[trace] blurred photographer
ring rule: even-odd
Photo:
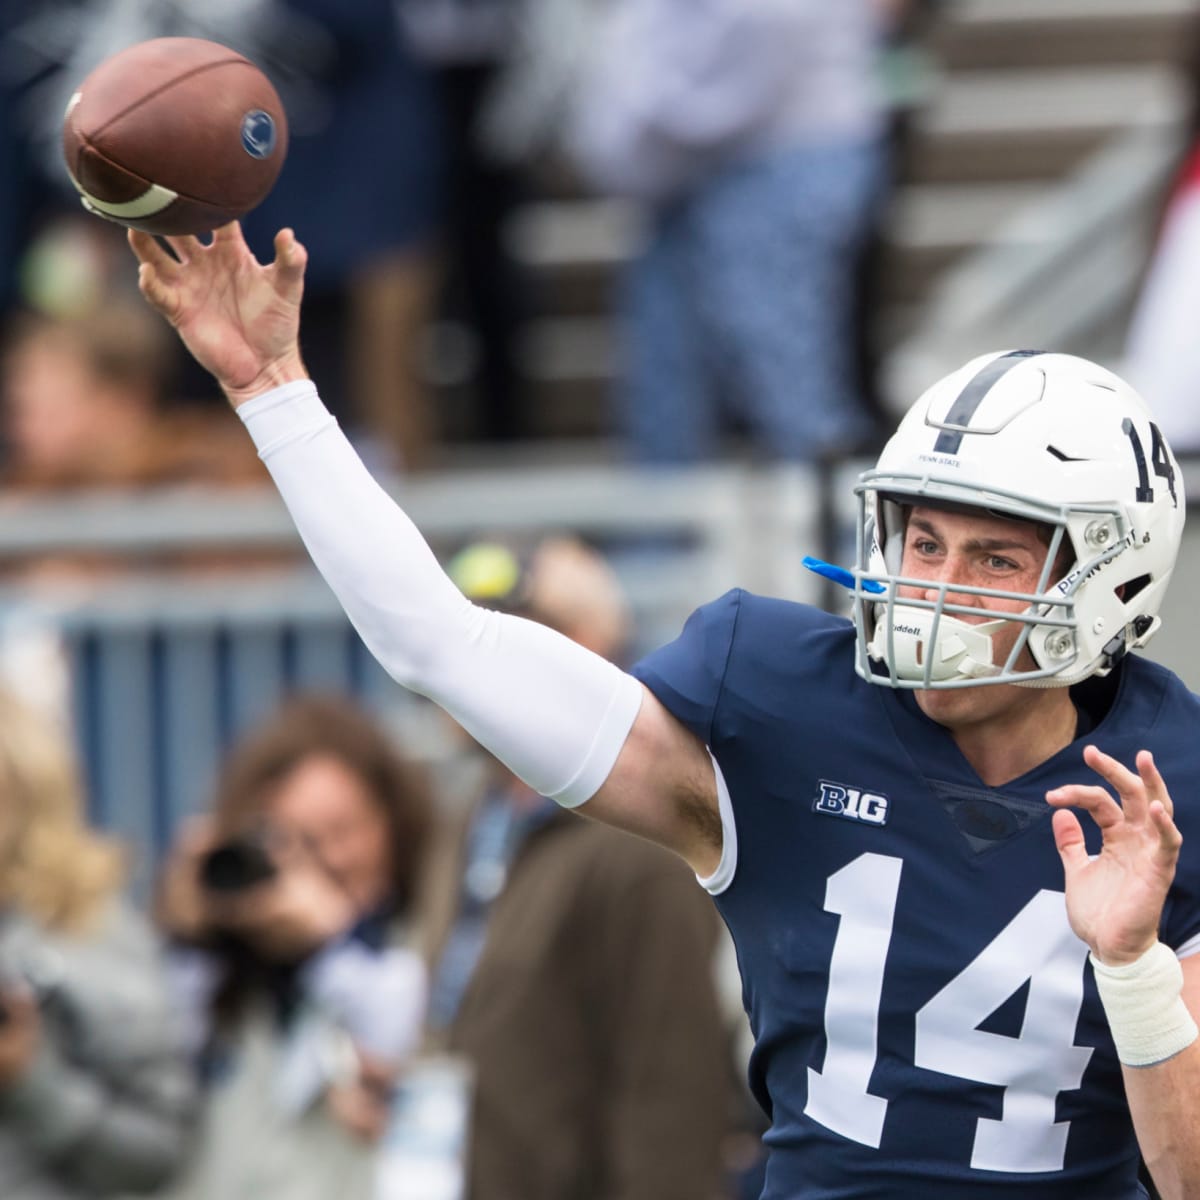
[[[152,931],[121,898],[125,866],[119,850],[85,828],[80,783],[69,739],[63,730],[6,692],[0,692],[0,1194],[7,1200],[70,1200],[151,1192],[161,1186],[183,1158],[194,1098],[190,1075],[171,1020],[162,965]]]
[[[347,699],[310,697],[291,701],[243,740],[225,765],[212,814],[185,827],[164,870],[157,904],[160,922],[174,943],[173,972],[178,1002],[187,1020],[207,1101],[196,1153],[177,1195],[260,1200],[371,1196],[376,1146],[387,1121],[392,1082],[419,1037],[427,988],[420,958],[409,946],[409,912],[427,825],[427,797],[423,782],[370,717]]]

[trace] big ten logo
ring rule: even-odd
[[[875,825],[886,824],[889,808],[889,801],[886,795],[864,791],[838,783],[821,780],[818,784],[818,792],[813,805],[814,811]]]

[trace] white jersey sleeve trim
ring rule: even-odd
[[[737,864],[737,835],[732,803],[728,788],[716,759],[709,750],[709,756],[714,769],[722,828],[722,856],[717,868],[707,877],[696,876],[699,884],[715,897],[725,891],[733,881]]]
[[[1200,934],[1197,934],[1175,950],[1177,957],[1182,960],[1200,953]]]

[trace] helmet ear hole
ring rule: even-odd
[[[1064,530],[1063,535],[1055,556],[1055,560],[1051,568],[1051,580],[1057,580],[1064,579],[1073,569],[1078,561],[1073,544],[1068,533]]]
[[[1128,581],[1114,590],[1118,598],[1127,603],[1152,582],[1151,576],[1146,574]]]

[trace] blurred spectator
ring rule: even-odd
[[[527,0],[399,0],[410,41],[432,69],[437,83],[447,155],[446,172],[447,194],[442,228],[446,273],[442,311],[447,320],[462,324],[470,337],[471,383],[476,403],[475,425],[479,434],[489,440],[505,440],[528,435],[527,416],[523,410],[517,355],[518,337],[528,317],[531,278],[509,247],[508,223],[532,190],[526,158],[497,154],[484,137],[483,124],[497,79],[505,73],[513,48],[515,26]]]
[[[5,0],[0,6],[0,333],[10,314],[25,306],[57,315],[81,312],[123,286],[136,296],[125,263],[124,229],[84,214],[62,158],[62,122],[68,99],[89,71],[106,55],[158,32],[153,18],[170,6],[118,0]],[[172,352],[182,363],[188,358],[173,346]],[[205,381],[204,396],[212,395],[211,380]]]
[[[0,217],[12,213],[26,239],[49,195],[55,212],[79,206],[61,162],[57,139],[65,104],[74,87],[101,59],[139,40],[162,36],[197,36],[217,41],[249,56],[273,78],[288,113],[291,138],[287,162],[272,193],[244,222],[249,243],[260,257],[270,255],[272,236],[285,225],[295,228],[310,254],[305,300],[306,358],[327,383],[329,407],[388,464],[418,465],[428,453],[434,427],[421,380],[421,339],[437,283],[435,237],[440,217],[442,143],[433,81],[409,51],[400,31],[395,0],[249,0],[215,4],[208,0],[14,0],[0,11],[0,165],[12,164],[13,173],[0,179]],[[180,387],[189,398],[210,398],[212,380],[187,361]],[[0,263],[10,274],[0,284],[15,290],[17,257]]]
[[[930,33],[947,0],[873,0],[879,17],[880,37],[877,68],[882,84],[880,91],[884,107],[884,174],[859,257],[857,276],[854,283],[857,376],[855,382],[862,400],[879,430],[891,429],[896,416],[889,411],[880,389],[880,365],[894,332],[880,326],[880,313],[886,308],[890,266],[885,249],[891,215],[889,203],[909,167],[914,143],[913,133],[914,117],[933,98],[939,83],[939,66],[929,47]]]
[[[1192,107],[1178,165],[1171,175],[1145,273],[1128,325],[1122,370],[1126,378],[1144,396],[1154,412],[1158,426],[1177,456],[1200,455],[1200,342],[1195,335],[1195,314],[1200,306],[1200,22],[1193,22],[1191,56]]]
[[[1200,339],[1196,338],[1195,315],[1200,309],[1200,145],[1193,149],[1170,198],[1128,328],[1123,373],[1151,405],[1162,433],[1179,456],[1200,454]]]
[[[265,480],[265,473],[227,412],[169,405],[174,357],[169,329],[140,303],[120,300],[61,318],[26,312],[11,323],[0,373],[0,427],[3,439],[0,485],[8,491],[44,491],[98,487],[130,487],[199,481],[229,483]]]
[[[37,228],[49,213],[60,213],[78,204],[49,178],[39,157],[39,141],[43,132],[36,116],[43,109],[41,89],[47,76],[60,66],[62,55],[54,53],[57,46],[65,49],[67,6],[56,0],[8,0],[0,6],[0,326],[20,300],[23,258]],[[63,105],[49,110],[61,116]],[[67,184],[64,170],[61,184]],[[63,24],[54,20],[61,14]]]
[[[185,828],[163,872],[158,907],[160,922],[175,944],[172,972],[208,1096],[195,1155],[177,1195],[206,1200],[368,1200],[374,1194],[375,1144],[385,1130],[392,1079],[418,1040],[424,1009],[425,975],[417,952],[408,948],[410,903],[426,830],[426,791],[383,729],[347,699],[308,697],[293,700],[247,736],[226,763],[212,815]]]
[[[876,67],[880,17],[872,0],[619,0],[608,6],[579,72],[567,128],[567,146],[585,177],[598,191],[643,200],[652,210],[648,240],[628,270],[620,303],[626,361],[619,395],[621,424],[635,457],[652,462],[694,461],[718,452],[722,409],[748,426],[763,453],[788,459],[823,459],[853,449],[874,435],[873,423],[856,387],[853,296],[859,255],[883,181],[882,119]]]
[[[286,225],[294,228],[310,253],[304,301],[306,362],[330,383],[329,407],[357,436],[371,440],[383,462],[415,469],[426,461],[436,432],[422,378],[421,339],[432,310],[438,276],[435,241],[441,214],[442,140],[434,83],[402,38],[395,0],[259,0],[215,7],[209,0],[175,0],[174,32],[207,37],[235,47],[261,65],[276,83],[288,113],[291,137],[287,161],[271,194],[243,221],[247,239],[261,260],[270,257],[273,234]]]
[[[17,293],[17,269],[24,237],[28,234],[30,210],[34,207],[30,193],[31,168],[28,159],[28,147],[16,116],[18,85],[10,70],[0,73],[0,318],[14,305]],[[0,8],[0,49],[9,54],[11,32],[22,15],[21,5],[15,4],[8,8]]]
[[[81,787],[68,737],[56,724],[7,693],[0,694],[0,1194],[7,1200],[69,1200],[150,1192],[160,1187],[183,1159],[194,1099],[190,1075],[172,1023],[161,960],[151,931],[123,900],[124,862],[120,851],[85,828]]]
[[[465,823],[447,842],[441,870],[431,870],[430,931],[435,965],[430,1000],[431,1043],[465,1058],[474,1071],[476,1087],[468,1163],[470,1200],[705,1200],[721,1194],[721,1146],[727,1128],[731,1073],[728,1041],[719,1012],[713,976],[717,923],[702,891],[682,865],[652,845],[580,818],[539,797],[494,762]],[[448,569],[467,595],[553,626],[601,654],[620,655],[628,635],[628,613],[614,577],[600,557],[573,539],[540,542],[526,566],[505,546],[479,544],[458,554]]]
[[[495,159],[515,165],[549,161],[559,154],[578,78],[607,11],[616,0],[518,0],[512,7],[511,46],[480,116],[479,135],[489,154]],[[407,4],[439,3],[445,0],[405,0]],[[468,7],[473,0],[462,0]]]

